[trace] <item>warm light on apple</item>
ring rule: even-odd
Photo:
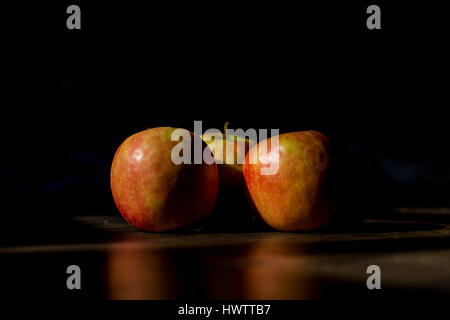
[[[215,163],[209,164],[204,163],[198,164],[188,163],[174,164],[171,158],[172,149],[178,143],[170,138],[175,128],[161,127],[146,130],[135,134],[126,139],[117,150],[111,168],[111,188],[114,200],[124,219],[130,224],[146,231],[166,231],[188,226],[209,216],[215,205],[218,192],[218,170]],[[198,143],[204,148],[208,148],[201,138],[190,133],[191,139]]]
[[[315,131],[306,131],[287,133],[280,135],[277,156],[266,156],[272,154],[272,148],[271,138],[263,141],[249,151],[243,169],[249,201],[260,217],[270,226],[281,231],[301,231],[312,230],[328,225],[334,213],[335,207],[331,187],[329,172],[330,159],[328,150],[329,140],[325,135]],[[277,167],[277,173],[272,175],[263,175],[260,169],[267,165]],[[249,160],[250,156],[256,158],[257,162],[253,165]],[[261,155],[261,150],[268,150],[268,154],[264,151]]]

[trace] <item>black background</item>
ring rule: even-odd
[[[59,216],[105,214],[117,214],[109,189],[109,170],[115,150],[126,137],[138,131],[155,126],[176,126],[193,130],[193,120],[203,120],[203,128],[222,128],[226,120],[234,128],[279,128],[281,132],[315,129],[329,135],[338,150],[342,185],[349,188],[347,195],[351,201],[362,201],[362,208],[410,206],[449,206],[450,177],[447,118],[448,98],[448,36],[444,9],[439,2],[386,2],[307,1],[296,4],[272,2],[168,2],[144,5],[140,2],[75,1],[71,2],[29,2],[3,6],[1,17],[3,54],[1,120],[2,154],[0,162],[0,184],[4,217],[24,221],[30,217],[40,221]],[[366,29],[366,7],[378,3],[382,12],[382,30]],[[66,9],[69,4],[78,4],[81,8],[82,30],[66,29]]]

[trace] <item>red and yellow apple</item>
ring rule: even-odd
[[[241,187],[244,180],[243,179],[242,169],[247,151],[256,143],[248,138],[235,135],[230,135],[226,133],[227,123],[225,126],[225,134],[217,135],[213,133],[206,133],[201,137],[212,151],[215,160],[218,165],[220,180],[220,184],[232,188]]]
[[[218,167],[219,173],[219,192],[217,204],[217,208],[212,216],[210,220],[209,227],[230,230],[243,230],[251,228],[253,217],[246,198],[245,193],[244,179],[242,169],[246,154],[249,150],[256,142],[249,138],[227,133],[227,129],[228,123],[225,123],[225,134],[205,133],[202,138],[211,150]]]
[[[160,127],[142,131],[131,136],[122,143],[115,154],[111,169],[111,188],[114,200],[124,219],[130,224],[142,230],[158,232],[176,229],[190,225],[207,217],[213,210],[216,202],[218,191],[218,170],[215,163],[209,165],[203,162],[200,164],[174,163],[171,158],[172,150],[180,142],[170,139],[175,128],[165,127]],[[199,142],[204,148],[208,146],[199,137],[191,133],[191,146]]]
[[[327,225],[331,220],[335,211],[335,206],[329,173],[330,162],[329,149],[329,139],[324,135],[315,131],[302,131],[282,134],[278,136],[278,148],[273,137],[262,141],[248,152],[243,169],[249,201],[256,212],[269,226],[281,231],[302,231],[313,230]],[[274,174],[263,174],[263,168],[278,168]]]

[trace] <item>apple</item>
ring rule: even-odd
[[[221,186],[222,185],[233,188],[241,186],[244,180],[243,178],[242,169],[246,154],[248,151],[256,142],[246,137],[239,137],[241,136],[227,134],[228,121],[225,125],[225,133],[216,138],[213,133],[206,133],[201,137],[205,141],[212,151],[215,160],[218,165]]]
[[[260,218],[270,226],[281,231],[302,231],[313,230],[327,225],[331,220],[335,211],[335,204],[329,172],[330,165],[329,146],[329,139],[324,135],[316,131],[302,131],[282,134],[278,136],[279,142],[279,148],[272,148],[272,137],[262,141],[248,152],[243,169],[249,201]],[[272,166],[278,168],[275,174],[263,175],[261,168]],[[257,160],[250,163],[252,157]],[[273,153],[278,152],[278,156]]]
[[[216,202],[218,191],[218,169],[215,163],[210,165],[205,163],[195,164],[182,163],[177,165],[171,160],[172,149],[180,142],[171,140],[171,136],[175,128],[167,127],[158,127],[139,132],[126,139],[116,151],[111,169],[111,188],[113,197],[117,207],[125,220],[130,224],[142,230],[157,232],[172,230],[187,226],[204,219],[213,211]],[[191,133],[192,147],[196,141],[202,144],[203,148],[207,147],[200,137]]]
[[[209,227],[231,230],[232,229],[248,229],[252,223],[253,217],[246,198],[245,192],[244,179],[242,169],[246,154],[251,147],[257,143],[249,138],[227,133],[228,121],[225,125],[224,135],[216,136],[211,133],[206,133],[201,137],[211,149],[219,171],[219,193],[217,203],[217,209],[210,220]]]

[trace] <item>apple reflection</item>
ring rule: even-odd
[[[291,299],[316,299],[319,297],[318,288],[318,284],[313,274],[316,265],[314,261],[307,253],[307,248],[296,245],[274,234],[273,236],[269,236],[253,247],[249,252],[243,278],[244,283],[243,288],[244,292],[243,299],[268,300]]]
[[[173,299],[173,284],[170,280],[171,269],[163,255],[153,254],[144,248],[132,245],[128,246],[121,245],[112,248],[108,254],[108,299],[129,299],[133,300],[150,299]]]
[[[307,245],[293,241],[289,236],[272,233],[259,236],[259,241],[245,241],[231,245],[228,240],[221,243],[221,235],[209,236],[218,244],[207,246],[188,246],[181,248],[177,245],[164,248],[153,247],[150,242],[137,240],[121,242],[109,249],[107,266],[108,298],[113,299],[178,299],[182,298],[219,299],[248,299],[253,300],[268,299],[314,299],[319,297],[317,277],[313,276],[318,264],[309,254]],[[247,239],[252,236],[249,233]]]
[[[319,284],[314,272],[316,268],[316,263],[313,258],[309,256],[307,246],[289,241],[285,236],[280,238],[278,233],[267,234],[258,241],[235,247],[216,248],[213,259],[208,260],[209,267],[207,269],[206,280],[209,298],[222,300],[235,299],[263,300],[294,299],[315,299],[319,297]]]

